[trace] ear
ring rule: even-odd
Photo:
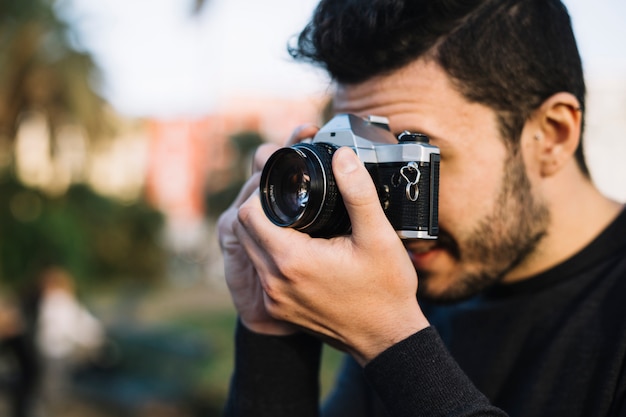
[[[579,100],[573,95],[565,92],[559,92],[546,100],[536,111],[526,125],[525,133],[531,136],[532,145],[540,173],[545,177],[553,175],[562,169],[566,164],[574,159],[574,155],[580,141],[582,117]]]

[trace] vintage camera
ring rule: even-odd
[[[309,143],[301,143],[281,149],[272,154],[263,169],[260,185],[262,207],[270,220],[277,225],[294,228],[315,237],[330,237],[350,233],[351,224],[333,175],[331,164],[333,154],[340,146],[348,146],[354,150],[369,172],[377,188],[381,204],[388,219],[402,239],[436,239],[438,234],[438,202],[440,153],[438,148],[430,144],[427,135],[405,132],[396,137],[390,132],[387,118],[374,116],[364,119],[351,114],[339,114],[323,126]]]

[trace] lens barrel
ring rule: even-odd
[[[260,187],[262,206],[267,216],[274,224],[284,227],[291,227],[315,237],[330,237],[348,233],[350,229],[350,222],[335,181],[331,166],[332,157],[338,146],[327,143],[301,143],[277,151],[269,158],[262,172]]]

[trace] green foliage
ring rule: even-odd
[[[219,191],[209,194],[206,198],[206,207],[209,209],[207,214],[212,220],[216,220],[233,202],[239,193],[245,181],[241,180],[231,181],[226,187]]]
[[[238,151],[241,158],[246,158],[253,154],[257,147],[262,144],[264,140],[260,133],[253,131],[243,131],[235,134],[230,138],[231,142]]]
[[[73,186],[63,197],[51,198],[37,190],[27,188],[11,179],[0,184],[0,201],[5,202],[0,207],[0,275],[3,282],[15,287],[29,282],[43,265],[55,264],[65,267],[81,282],[88,285],[124,278],[147,281],[155,280],[161,276],[164,268],[165,254],[158,241],[162,223],[162,215],[142,204],[125,205],[98,195],[85,186]]]
[[[95,90],[100,74],[93,58],[88,52],[79,49],[76,35],[58,13],[58,3],[53,0],[2,0],[0,4],[0,135],[13,140],[22,114],[35,110],[46,114],[53,138],[58,128],[68,123],[72,123],[82,127],[92,139],[102,136],[112,129],[106,109],[106,103]]]

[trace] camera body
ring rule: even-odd
[[[268,160],[262,172],[260,187],[262,207],[270,220],[279,226],[292,227],[316,237],[330,237],[349,233],[351,229],[350,221],[335,181],[331,166],[332,156],[339,147],[346,146],[353,149],[370,174],[377,189],[381,205],[388,219],[402,239],[436,239],[438,234],[438,208],[440,149],[430,144],[427,135],[405,132],[396,137],[390,132],[387,118],[374,116],[364,119],[351,114],[339,114],[322,127],[309,143],[301,143],[276,151]]]

